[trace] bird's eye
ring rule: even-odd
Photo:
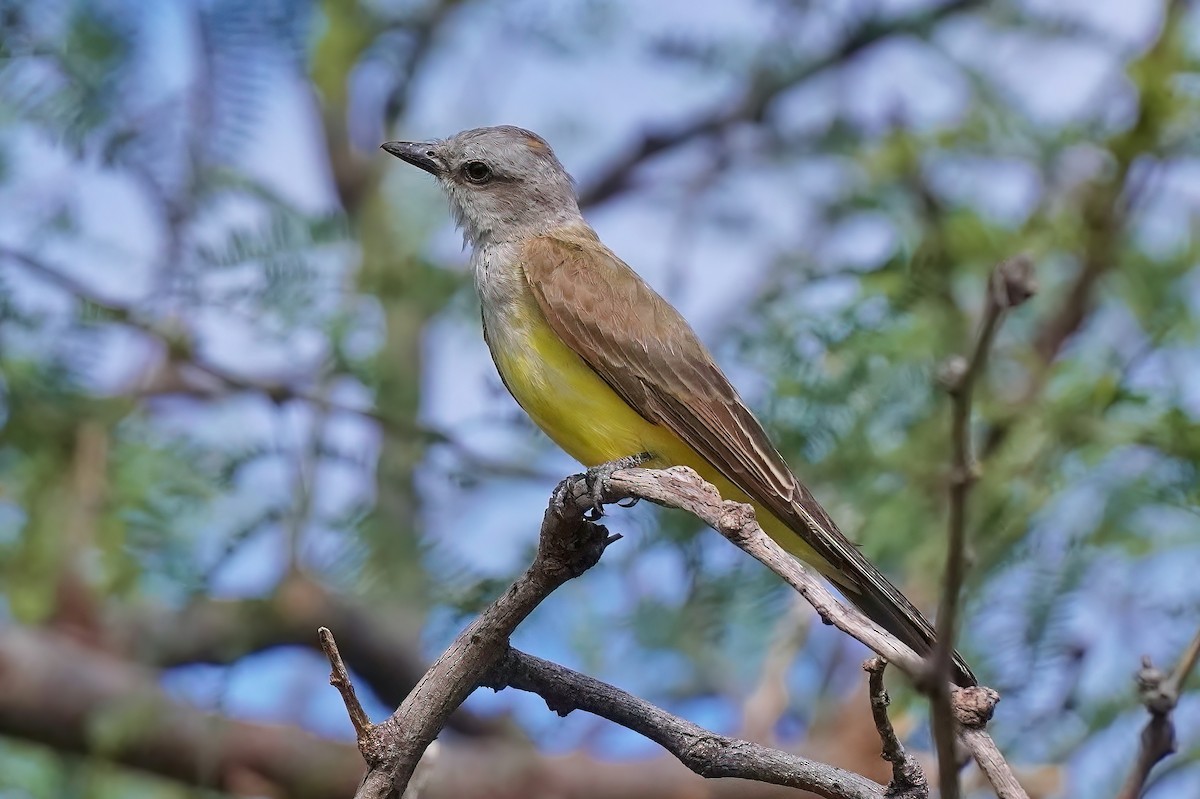
[[[492,170],[488,165],[481,161],[470,161],[465,164],[463,168],[463,174],[466,179],[472,183],[481,184],[487,183],[492,177]]]

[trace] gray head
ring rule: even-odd
[[[553,227],[581,219],[571,178],[543,138],[527,130],[509,125],[463,131],[447,139],[422,142],[387,142],[381,147],[391,154],[434,175],[447,193],[454,216],[468,239],[476,244],[486,241],[499,241],[537,234]]]

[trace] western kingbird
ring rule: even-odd
[[[522,128],[504,126],[467,130],[442,141],[384,143],[383,150],[435,176],[449,197],[451,212],[472,247],[471,264],[482,307],[484,336],[505,387],[534,421],[559,446],[589,468],[647,452],[647,467],[690,466],[719,489],[723,497],[752,504],[765,531],[789,552],[816,567],[871,619],[923,655],[931,650],[935,631],[921,613],[848,540],[779,454],[761,426],[684,318],[602,243],[579,211],[573,181],[544,139]],[[954,680],[962,686],[976,683],[967,663],[956,652]]]

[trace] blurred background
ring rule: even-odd
[[[1143,653],[1170,667],[1200,619],[1197,469],[1200,439],[1197,213],[1200,209],[1200,20],[1188,3],[1147,0],[637,2],[633,0],[3,0],[0,14],[0,797],[350,796],[362,769],[349,724],[316,645],[316,626],[332,627],[376,721],[398,704],[432,657],[528,562],[551,488],[578,467],[533,429],[500,384],[483,343],[464,253],[433,180],[377,151],[384,139],[441,137],[478,124],[519,124],[545,135],[577,179],[585,212],[605,240],[693,321],[795,467],[847,532],[922,608],[935,609],[944,545],[949,406],[936,381],[939,363],[969,348],[993,263],[1024,251],[1037,261],[1041,292],[1004,326],[977,398],[976,434],[984,475],[971,504],[972,561],[961,646],[983,680],[1003,693],[992,732],[1035,796],[1111,797],[1129,768],[1144,717],[1131,679]],[[697,722],[887,779],[865,697],[861,646],[819,623],[764,569],[688,518],[640,506],[608,520],[625,538],[591,571],[553,595],[518,632],[516,645],[609,681]],[[702,783],[644,739],[580,713],[561,720],[534,696],[478,691],[453,721],[424,797],[784,797],[798,794],[741,783]],[[1179,706],[1180,752],[1157,769],[1148,796],[1163,799],[1200,793],[1200,697],[1194,689]],[[924,703],[895,681],[893,719],[914,749],[929,751]]]

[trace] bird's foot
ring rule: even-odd
[[[565,516],[570,506],[573,506],[573,487],[578,479],[582,476],[586,478],[586,475],[575,474],[562,479],[554,490],[551,499],[551,503],[554,510],[560,517]]]
[[[584,476],[586,485],[591,502],[591,508],[585,516],[589,521],[598,521],[603,515],[603,496],[607,481],[615,472],[625,469],[638,467],[652,459],[652,455],[647,451],[620,458],[588,468]],[[630,498],[629,504],[615,503],[622,507],[631,507],[637,503],[638,498]]]

